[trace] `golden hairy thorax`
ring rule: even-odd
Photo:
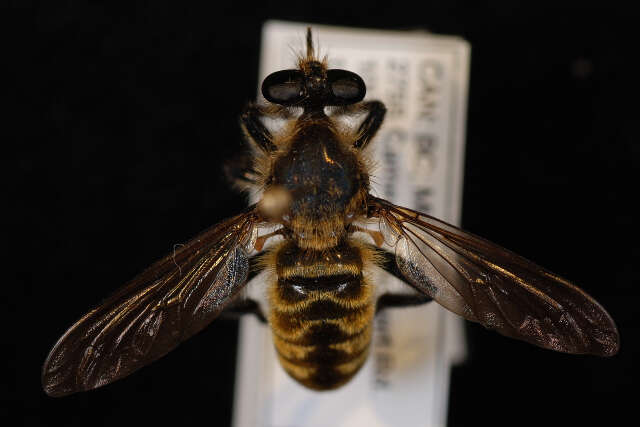
[[[292,233],[291,238],[296,241],[300,248],[320,250],[336,246],[346,235],[346,227],[355,218],[366,213],[366,199],[369,188],[368,164],[366,158],[352,147],[352,141],[341,134],[338,128],[326,116],[307,118],[303,116],[287,133],[276,140],[278,151],[272,154],[258,153],[255,168],[264,178],[263,189],[280,188],[286,191],[291,201],[283,224]]]
[[[300,248],[293,241],[287,241],[270,252],[269,256],[276,267],[277,278],[269,285],[268,293],[270,308],[269,321],[279,359],[283,367],[295,380],[312,389],[323,390],[336,388],[345,383],[358,371],[366,359],[371,338],[373,316],[375,310],[372,287],[363,274],[363,267],[369,264],[373,257],[371,250],[355,242],[344,241],[333,248],[320,251]]]

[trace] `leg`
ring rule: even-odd
[[[236,319],[246,314],[252,314],[256,316],[262,323],[268,323],[266,318],[263,313],[259,305],[256,301],[247,299],[243,299],[235,302],[221,313],[221,317],[233,319]]]
[[[433,300],[431,298],[424,295],[419,294],[411,295],[404,295],[384,294],[379,297],[377,302],[376,309],[376,313],[377,313],[387,308],[395,308],[421,305]]]
[[[289,117],[288,111],[279,107],[261,107],[255,104],[251,103],[244,110],[240,117],[241,126],[245,134],[249,140],[263,150],[268,152],[273,151],[277,148],[273,142],[271,133],[262,123],[261,118],[267,115],[285,119]]]
[[[245,314],[253,314],[264,323],[268,323],[265,314],[267,313],[266,309],[267,305],[262,292],[253,293],[249,292],[249,287],[252,286],[252,282],[258,274],[260,270],[260,261],[258,256],[254,256],[249,259],[249,273],[247,279],[247,283],[245,286],[245,291],[241,292],[225,309],[221,314],[221,317],[236,319]],[[261,282],[254,283],[261,286]]]
[[[378,101],[371,101],[362,103],[360,108],[368,112],[367,115],[361,124],[358,130],[358,137],[353,145],[357,148],[364,148],[373,138],[382,124],[386,112],[386,108],[382,102]]]
[[[387,288],[383,294],[378,299],[376,307],[376,313],[386,308],[412,306],[424,304],[432,300],[432,298],[417,291],[411,285],[407,283],[406,279],[398,268],[395,259],[395,255],[385,250],[379,250],[378,254],[383,260],[381,267],[389,273],[402,281],[405,285],[400,288]]]
[[[223,169],[227,180],[239,190],[244,191],[251,188],[257,184],[257,177],[255,172],[253,169],[253,157],[248,153],[243,153],[236,156],[225,162]]]

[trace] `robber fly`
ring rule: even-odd
[[[353,377],[366,360],[375,312],[386,306],[434,300],[456,314],[513,338],[556,351],[611,356],[619,350],[619,336],[612,318],[594,299],[568,281],[503,248],[425,214],[398,206],[370,194],[369,163],[364,152],[383,122],[386,109],[380,101],[362,102],[367,88],[359,75],[344,70],[328,69],[326,60],[317,59],[308,29],[306,55],[300,56],[297,69],[274,72],[263,81],[262,92],[269,105],[250,104],[241,116],[241,126],[253,152],[253,165],[238,178],[243,184],[260,190],[261,201],[237,215],[209,229],[154,264],[74,324],[59,340],[44,363],[42,381],[45,392],[54,397],[94,389],[124,377],[160,357],[209,324],[225,309],[241,306],[249,298],[245,288],[252,258],[266,271],[267,281],[263,289],[264,301],[248,305],[269,323],[281,365],[296,381],[314,390],[336,389]],[[381,267],[403,279],[412,300],[394,298],[377,287],[369,273]],[[286,123],[278,133],[267,129],[264,118],[282,119]],[[341,119],[345,117],[365,117],[350,128]]]

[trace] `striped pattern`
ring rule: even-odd
[[[279,274],[278,280],[269,287],[271,309],[269,319],[273,334],[275,346],[282,366],[295,379],[307,387],[318,390],[327,390],[341,386],[354,376],[366,359],[371,336],[374,310],[372,287],[362,277],[362,261],[357,247],[345,245],[335,248],[329,253],[325,251],[316,253],[304,252],[304,257],[296,257],[294,252],[303,250],[291,245],[284,245],[275,257]],[[312,275],[314,263],[318,265],[316,271],[324,273],[331,270],[332,275]],[[337,259],[343,261],[330,266],[326,264]]]

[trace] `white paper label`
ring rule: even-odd
[[[367,99],[380,99],[388,108],[384,124],[372,144],[376,167],[372,175],[373,193],[397,204],[425,212],[454,224],[460,222],[465,122],[470,51],[468,43],[457,37],[438,36],[426,33],[351,29],[312,25],[318,56],[328,55],[330,68],[342,68],[358,73],[367,85]],[[317,392],[306,389],[288,377],[278,363],[268,327],[251,317],[241,320],[234,420],[235,427],[446,426],[450,366],[464,359],[465,349],[462,321],[433,302],[419,307],[384,310],[376,316],[373,343],[368,361],[350,383],[335,391]],[[295,67],[297,53],[303,50],[307,24],[269,22],[264,25],[260,69],[260,81],[271,72]],[[398,280],[385,275],[381,280]]]

